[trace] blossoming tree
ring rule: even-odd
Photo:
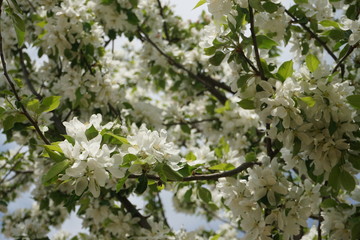
[[[57,239],[177,239],[360,239],[360,187],[356,176],[360,170],[360,135],[357,111],[360,107],[359,83],[360,77],[360,2],[356,0],[294,0],[285,7],[280,0],[204,0],[193,3],[195,7],[207,4],[210,15],[203,13],[197,22],[183,21],[164,0],[0,0],[0,55],[1,59],[0,126],[8,142],[16,142],[23,150],[2,152],[0,156],[0,209],[5,213],[8,204],[29,188],[36,203],[31,209],[19,209],[2,217],[2,231],[5,236],[17,239],[46,239],[50,226],[59,226],[73,212],[77,213],[88,233],[80,233],[76,236],[58,235]],[[217,230],[199,230],[190,232],[172,229],[165,217],[159,192],[172,190],[174,207],[181,212],[206,215],[208,220],[219,217],[228,222]],[[134,193],[146,201],[145,209],[138,209],[128,198]],[[288,46],[291,61],[285,61],[280,53]],[[36,50],[38,56],[34,57],[28,52]]]

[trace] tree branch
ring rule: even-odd
[[[29,75],[29,73],[26,67],[22,50],[21,48],[18,48],[19,52],[20,59],[20,63],[25,81],[29,88],[29,89],[33,95],[35,95],[38,100],[41,100],[42,98],[42,97],[35,89],[32,83],[31,82]]]
[[[139,218],[140,220],[138,223],[141,227],[150,230],[151,228],[151,227],[147,221],[146,217],[144,217],[128,199],[124,196],[120,194],[120,192],[116,195],[117,197],[117,198],[121,203],[124,208],[135,218]]]
[[[187,124],[191,125],[204,122],[215,121],[220,119],[216,118],[211,118],[209,119],[196,120],[190,121],[185,121],[175,122],[171,122],[166,124],[162,124],[165,126],[170,127],[168,126],[181,125],[187,125]]]
[[[180,182],[184,182],[200,180],[217,180],[220,178],[229,177],[237,174],[255,165],[261,165],[261,163],[259,162],[247,162],[242,164],[236,168],[232,170],[226,171],[219,173],[195,175],[182,178],[183,179],[178,181]],[[146,175],[147,178],[152,180],[161,181],[160,177],[153,175]],[[139,178],[141,175],[132,174],[127,178]],[[176,180],[170,180],[170,179],[167,181],[172,182],[176,182]]]
[[[9,75],[7,70],[7,66],[4,55],[2,42],[3,40],[2,33],[0,30],[0,56],[2,64],[3,70],[4,75],[7,81],[10,86],[11,90],[15,96],[15,97],[19,104],[22,111],[22,112],[34,127],[36,132],[45,144],[49,145],[50,143],[44,135],[40,129],[37,123],[30,115],[27,110],[24,106],[21,101],[21,99],[17,92],[16,88]],[[0,14],[2,10],[2,5],[3,1],[1,0],[0,3]]]
[[[205,79],[200,77],[200,76],[193,73],[184,66],[171,57],[160,49],[150,38],[140,27],[138,27],[138,31],[142,34],[146,41],[150,43],[159,53],[167,59],[170,64],[184,71],[192,78],[198,81],[204,85],[211,94],[213,94],[223,105],[227,101],[227,97],[222,93],[219,91],[210,83]]]
[[[43,98],[35,89],[31,82],[30,76],[26,66],[25,63],[23,54],[22,49],[18,48],[20,57],[20,63],[25,81],[33,95],[35,95],[37,99],[41,101]],[[66,132],[65,128],[60,118],[56,115],[54,111],[52,111],[53,113],[53,115],[51,119],[53,120],[56,128],[61,134],[65,134]]]
[[[161,197],[159,193],[160,192],[157,192],[157,196],[160,209],[161,214],[165,225],[169,228],[170,228],[170,226],[168,222],[165,214],[165,210],[162,203]]]
[[[340,66],[342,66],[343,63],[352,52],[358,47],[359,47],[360,43],[360,41],[358,41],[358,42],[351,46],[349,48],[345,55],[340,59],[334,68],[332,72],[333,73],[335,73]]]
[[[162,17],[163,21],[163,26],[165,37],[167,41],[171,42],[171,41],[168,29],[167,23],[165,19],[165,14],[164,16],[163,8],[161,4],[161,1],[159,0],[157,0],[158,5],[161,17]]]
[[[249,10],[250,26],[251,35],[254,49],[255,54],[255,58],[258,66],[258,71],[262,80],[267,80],[267,78],[265,76],[264,71],[262,67],[261,60],[260,56],[257,42],[256,37],[254,22],[254,15],[253,10],[251,6],[249,6]]]
[[[285,10],[286,14],[288,14],[294,21],[302,26],[302,28],[308,32],[312,38],[314,38],[318,43],[324,47],[324,48],[333,59],[333,60],[337,61],[338,59],[332,51],[322,39],[308,27],[307,27],[305,23],[300,22],[291,12],[286,9]]]

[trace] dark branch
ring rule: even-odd
[[[308,27],[307,28],[306,23],[303,23],[298,20],[293,14],[286,9],[285,8],[285,12],[297,23],[301,25],[303,29],[309,33],[311,37],[315,39],[328,53],[336,62],[338,59],[332,51],[322,39]]]
[[[209,82],[205,79],[200,76],[193,73],[164,52],[155,44],[145,32],[139,27],[138,30],[143,36],[142,37],[146,39],[146,41],[150,43],[159,53],[167,59],[170,64],[184,71],[192,78],[198,81],[203,84],[212,95],[214,95],[223,105],[227,101],[227,97],[222,93],[215,88],[214,85]]]
[[[158,0],[157,1],[159,8],[160,14],[163,20],[163,26],[165,37],[167,41],[171,42],[170,36],[169,34],[167,22],[166,22],[164,13],[163,8],[161,4],[161,2],[162,1]]]
[[[18,49],[19,51],[20,61],[21,69],[22,67],[23,76],[28,87],[32,94],[35,95],[38,100],[41,100],[42,98],[42,97],[35,89],[33,85],[29,76],[29,73],[25,64],[24,56],[22,50],[23,49]]]
[[[232,170],[226,171],[219,173],[195,175],[182,178],[183,179],[178,181],[183,182],[202,180],[217,180],[220,178],[229,177],[237,174],[255,165],[261,165],[261,163],[257,162],[247,162],[245,163],[244,163],[238,167]],[[160,177],[153,175],[146,175],[147,178],[152,180],[161,181]],[[129,178],[138,178],[142,175],[138,175],[133,174],[129,175]],[[176,180],[172,180],[168,179],[168,181],[173,182]]]
[[[191,125],[200,123],[205,122],[220,120],[217,118],[211,118],[209,119],[196,120],[190,121],[186,121],[176,122],[172,122],[165,124],[162,125],[169,127],[167,126],[182,125]]]
[[[255,58],[258,66],[258,71],[262,80],[267,80],[265,76],[264,71],[262,67],[261,60],[260,56],[257,42],[256,37],[254,22],[254,15],[253,10],[251,6],[249,6],[249,10],[250,26],[251,35],[254,49],[255,54]]]
[[[165,225],[169,228],[170,228],[170,226],[168,222],[165,214],[165,210],[163,205],[162,202],[161,197],[158,191],[157,194],[158,202],[160,209],[161,215],[163,219]]]
[[[128,199],[124,196],[119,193],[117,195],[117,199],[121,202],[122,206],[135,218],[139,218],[140,219],[138,223],[140,226],[141,227],[150,230],[151,228],[151,227],[147,221],[146,217],[144,217]]]
[[[339,67],[340,67],[344,64],[343,63],[354,50],[358,47],[359,47],[360,43],[360,41],[358,41],[358,42],[351,46],[349,48],[345,55],[341,58],[334,68],[332,72],[333,73],[335,73]]]
[[[21,102],[21,99],[17,92],[16,88],[9,75],[7,70],[7,66],[4,55],[3,50],[2,40],[3,40],[2,36],[2,32],[0,30],[0,56],[2,64],[3,70],[4,75],[7,81],[10,86],[11,90],[15,96],[15,97],[19,104],[22,111],[22,112],[34,127],[36,132],[43,141],[45,143],[49,145],[50,143],[46,138],[40,129],[37,123],[30,115],[27,110]],[[3,1],[1,0],[0,1],[0,12],[1,14],[1,10]]]
[[[30,76],[25,63],[23,54],[22,49],[18,49],[19,51],[20,59],[20,63],[25,81],[33,95],[35,95],[38,100],[42,100],[43,98],[35,89],[31,81]],[[52,119],[56,128],[61,134],[65,134],[66,132],[65,128],[60,118],[56,115],[54,111],[52,111],[53,113]]]

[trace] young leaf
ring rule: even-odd
[[[120,179],[116,185],[116,193],[117,193],[123,188],[125,183],[128,178],[129,174],[126,175],[122,178]]]
[[[18,15],[15,13],[11,11],[11,17],[13,21],[15,30],[17,36],[18,42],[18,46],[21,47],[22,47],[23,44],[25,39],[25,23],[23,19]]]
[[[283,82],[289,77],[291,77],[293,73],[293,62],[292,60],[284,62],[280,67],[277,73],[278,78]]]
[[[206,0],[200,0],[195,6],[193,9],[193,10],[201,6],[206,3]]]
[[[312,54],[308,54],[310,55],[307,55],[305,61],[308,68],[311,72],[312,72],[316,71],[320,63],[320,62],[316,56]]]
[[[118,140],[122,143],[125,144],[129,144],[128,140],[125,138],[114,134],[110,132],[106,132],[102,135],[108,135],[112,137],[113,137]]]
[[[56,176],[62,172],[69,166],[70,162],[69,160],[65,160],[60,162],[59,162],[52,166],[49,170],[43,177],[42,179],[44,183],[49,183],[49,181],[56,177]]]
[[[44,98],[41,103],[39,110],[39,113],[45,112],[49,112],[55,110],[60,104],[60,102],[61,96],[50,96],[45,98]]]
[[[257,35],[256,38],[258,44],[258,48],[261,49],[271,49],[273,47],[278,45],[278,43],[268,37],[264,35]]]
[[[309,107],[313,107],[316,103],[316,101],[310,96],[306,96],[308,97],[303,97],[299,98],[300,100],[306,103]]]
[[[227,171],[231,170],[235,168],[234,165],[233,165],[229,163],[222,163],[215,165],[209,168],[211,170]]]

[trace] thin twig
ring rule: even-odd
[[[254,22],[254,15],[253,10],[251,6],[249,6],[249,10],[250,26],[251,36],[253,44],[255,54],[255,58],[258,66],[258,70],[261,78],[263,80],[267,80],[265,76],[264,71],[262,67],[261,60],[260,56],[257,42],[256,37]]]
[[[146,40],[148,42],[163,56],[168,60],[170,64],[184,71],[192,78],[198,81],[204,85],[208,90],[211,94],[213,94],[223,105],[227,101],[227,97],[222,93],[215,88],[213,84],[210,83],[205,79],[195,74],[186,68],[171,57],[160,49],[140,27],[138,29],[139,33],[141,33]]]
[[[33,95],[35,95],[38,100],[42,100],[43,98],[35,89],[31,82],[30,76],[25,63],[23,54],[22,49],[18,49],[19,51],[20,59],[20,63],[25,81]],[[66,132],[65,128],[60,118],[56,115],[54,111],[52,111],[53,115],[51,119],[53,121],[56,128],[61,134],[65,134]]]
[[[358,41],[358,42],[351,46],[349,48],[345,55],[340,59],[334,68],[332,72],[333,73],[335,73],[337,70],[343,63],[352,52],[360,45],[360,41]]]
[[[122,206],[135,218],[139,218],[140,219],[138,223],[141,227],[150,230],[151,228],[151,227],[147,221],[146,217],[143,216],[129,200],[124,196],[120,194],[120,191],[117,195],[117,199],[121,202]]]
[[[165,225],[169,228],[170,228],[170,226],[168,222],[165,214],[165,210],[163,205],[162,202],[161,197],[159,193],[160,192],[157,192],[157,196],[160,209],[161,214]]]
[[[170,36],[169,33],[167,24],[164,13],[163,8],[161,4],[161,2],[162,1],[158,0],[157,1],[159,8],[160,14],[163,20],[163,26],[165,37],[167,41],[171,42]]]
[[[318,224],[317,229],[318,234],[317,238],[318,236],[317,240],[322,240],[322,232],[321,227],[322,219],[319,218],[318,220]],[[321,208],[319,212],[319,217],[321,217]]]
[[[172,180],[168,179],[169,182],[176,182],[174,181],[184,182],[202,180],[217,180],[220,178],[228,177],[233,176],[255,165],[261,165],[261,163],[257,162],[247,162],[242,164],[236,168],[232,170],[222,172],[218,173],[206,174],[196,175],[185,177],[184,177],[180,180]],[[152,180],[161,181],[160,177],[153,175],[146,175],[147,178]],[[138,178],[142,175],[131,174],[130,176],[129,174],[129,178]]]
[[[244,53],[242,48],[238,47],[235,49],[237,53],[239,53],[241,57],[243,57],[250,66],[255,73],[256,75],[260,75],[260,72],[259,71],[255,66],[251,60],[247,57],[246,57],[245,53]]]
[[[332,51],[322,39],[308,27],[307,28],[306,23],[303,23],[298,20],[289,10],[285,9],[286,14],[288,14],[294,21],[302,26],[302,28],[308,32],[312,38],[314,38],[328,53],[333,59],[335,61],[339,60],[338,59]]]
[[[21,99],[17,92],[16,88],[9,75],[7,69],[7,67],[3,50],[2,39],[3,41],[2,33],[0,30],[0,56],[2,64],[3,70],[4,75],[7,81],[10,86],[11,90],[15,96],[15,97],[19,104],[22,111],[22,112],[30,122],[39,136],[43,141],[45,143],[49,146],[50,143],[46,138],[40,129],[37,123],[30,115],[27,110],[24,106],[21,101]],[[3,1],[1,0],[0,1],[0,13],[1,15]]]
[[[29,73],[25,64],[24,57],[23,53],[21,48],[18,48],[20,59],[20,64],[22,69],[23,75],[23,76],[28,87],[32,94],[35,95],[38,100],[41,100],[42,98],[42,97],[35,89],[32,83],[30,78]]]
[[[191,125],[200,123],[205,122],[220,120],[217,118],[209,118],[211,119],[207,119],[197,120],[189,121],[173,122],[164,124],[162,125],[169,127],[167,126],[182,125]]]

